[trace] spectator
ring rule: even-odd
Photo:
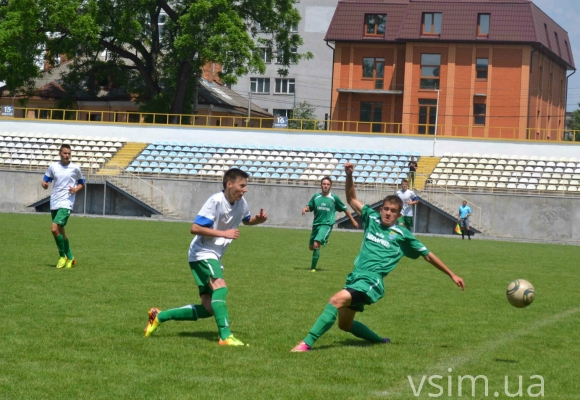
[[[469,218],[472,212],[471,208],[467,205],[467,201],[463,199],[463,205],[459,207],[459,215],[458,222],[461,228],[462,239],[466,238],[465,237],[465,232],[467,232],[468,240],[470,240],[470,223]]]
[[[408,164],[409,172],[408,176],[411,189],[415,189],[414,182],[415,184],[415,174],[418,167],[418,165],[413,156],[412,155],[411,159]]]

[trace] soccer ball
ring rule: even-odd
[[[515,307],[519,308],[523,308],[528,306],[534,301],[535,295],[535,291],[534,287],[531,283],[526,280],[520,279],[516,279],[510,283],[506,291],[507,298],[510,304]]]

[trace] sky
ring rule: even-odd
[[[538,7],[548,15],[565,30],[569,33],[569,42],[571,46],[576,67],[580,69],[580,0],[532,0]],[[568,84],[568,96],[567,111],[572,111],[579,108],[580,98],[580,71],[570,77]],[[568,75],[573,72],[569,70]]]

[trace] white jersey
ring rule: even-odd
[[[236,228],[244,221],[248,221],[251,216],[249,208],[244,198],[231,204],[225,196],[224,191],[211,196],[202,207],[195,219],[194,223],[201,226],[223,231]],[[206,237],[198,235],[191,242],[189,250],[189,262],[191,262],[208,259],[216,259],[221,261],[222,256],[233,239],[229,239],[222,237]]]
[[[44,179],[48,183],[53,182],[53,190],[50,199],[50,210],[57,210],[61,208],[72,210],[74,203],[76,194],[70,194],[69,189],[71,187],[75,187],[79,184],[84,184],[84,178],[80,169],[77,165],[71,162],[68,165],[64,166],[59,162],[55,162],[50,165],[45,174]]]
[[[418,198],[415,193],[411,190],[407,189],[404,193],[402,190],[398,190],[396,194],[402,200],[403,204],[402,214],[403,216],[412,217],[413,215],[413,206],[408,204],[407,205],[407,201],[414,201],[418,199]]]

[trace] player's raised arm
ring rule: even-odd
[[[268,214],[265,212],[263,208],[261,208],[259,213],[254,216],[250,217],[248,220],[244,221],[243,222],[244,225],[257,225],[266,222],[268,218]]]
[[[354,170],[354,165],[350,163],[346,163],[344,164],[346,176],[346,184],[345,189],[347,202],[350,206],[356,213],[360,215],[362,211],[363,204],[357,199],[355,190],[354,185],[353,177],[352,177]]]
[[[423,258],[432,265],[449,276],[453,280],[455,284],[463,290],[465,290],[465,285],[464,280],[460,277],[454,274],[435,254],[430,252]]]

